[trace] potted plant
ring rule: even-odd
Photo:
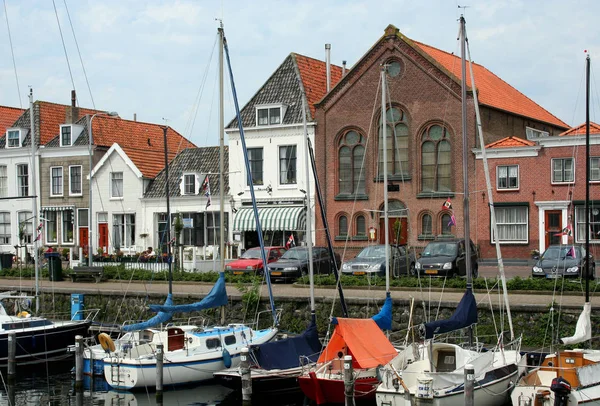
[[[63,248],[61,252],[62,254],[63,260],[68,261],[69,259],[69,249],[67,248]]]

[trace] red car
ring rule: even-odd
[[[263,274],[264,270],[260,247],[253,247],[244,252],[240,258],[229,263],[225,266],[225,270],[229,272],[233,272],[234,275],[240,275],[246,273],[252,273]],[[275,262],[281,257],[286,250],[284,246],[275,246],[271,247],[265,247],[266,255],[268,263]]]

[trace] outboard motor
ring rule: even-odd
[[[561,376],[553,379],[552,381],[550,389],[554,392],[555,396],[554,406],[568,406],[568,398],[571,392],[571,384]]]

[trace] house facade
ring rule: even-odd
[[[315,135],[314,105],[327,91],[327,63],[292,52],[282,63],[265,83],[241,110],[241,116],[260,218],[266,245],[280,246],[285,244],[292,234],[297,245],[305,241],[307,196],[310,200],[312,240],[315,241],[315,207],[315,186],[311,164],[308,162],[310,178],[307,183],[306,174],[308,154],[306,147],[303,114],[303,102],[306,106],[307,133],[314,147]],[[233,239],[245,249],[259,245],[252,205],[247,172],[245,165],[237,118],[226,127],[229,140],[230,167],[229,182],[232,197],[233,225]],[[330,64],[330,86],[335,85],[341,78],[342,68]]]
[[[463,236],[463,204],[461,90],[460,57],[410,39],[390,24],[382,36],[323,99],[316,104],[316,133],[317,169],[324,194],[328,221],[332,225],[337,247],[348,258],[367,245],[384,241],[383,187],[388,187],[390,241],[418,248],[441,236]],[[474,64],[473,68],[478,93],[485,144],[489,144],[511,135],[556,137],[569,128],[566,124],[480,65]],[[470,152],[468,160],[470,200],[471,234],[475,244],[480,221],[476,212],[476,196],[482,197],[475,178],[475,155]],[[381,68],[386,65],[387,94],[386,113],[387,131],[385,144],[388,151],[388,162],[383,162],[381,135]],[[476,130],[473,91],[469,86],[467,92],[467,135],[469,151],[478,146]],[[388,168],[388,185],[383,185],[383,164]],[[323,244],[323,235],[317,234],[317,243]],[[453,214],[457,222],[454,226],[451,221]],[[443,204],[449,200],[451,208]]]

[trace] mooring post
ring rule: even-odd
[[[343,374],[344,378],[345,396],[345,406],[354,406],[354,389],[353,368],[352,361],[353,359],[351,355],[346,355],[344,358],[343,368],[344,368]]]
[[[466,364],[464,371],[464,380],[465,406],[474,406],[474,385],[475,381],[474,372],[474,366],[471,364]]]
[[[7,377],[10,382],[14,382],[16,374],[16,334],[14,331],[8,333],[8,354]]]
[[[83,391],[83,336],[77,334],[75,337],[75,391]]]
[[[240,370],[242,389],[242,399],[243,405],[251,405],[252,390],[252,386],[250,366],[249,357],[249,349],[246,347],[242,349],[240,357]]]
[[[162,403],[163,393],[163,361],[164,351],[163,353],[164,344],[157,344],[156,349],[156,399],[157,403]]]

